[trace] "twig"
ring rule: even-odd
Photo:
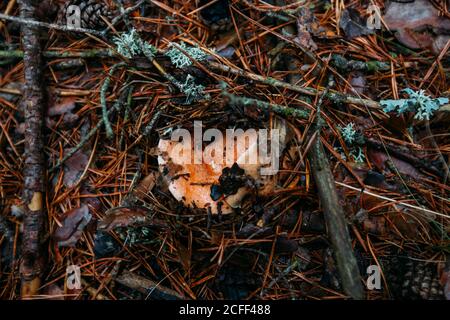
[[[46,51],[42,52],[42,56],[46,58],[94,58],[109,57],[113,57],[117,55],[113,50],[107,49],[91,49],[93,50],[75,51],[66,51],[62,52],[54,51]],[[22,50],[0,50],[0,58],[16,58],[20,59],[23,58],[24,54]]]
[[[340,182],[336,181],[334,182],[338,185],[349,189],[355,191],[368,195],[372,196],[376,198],[390,202],[394,204],[395,205],[406,207],[417,210],[420,212],[422,212],[438,216],[446,219],[450,219],[450,216],[439,212],[435,211],[422,207],[417,206],[404,202],[400,200],[397,200],[377,194],[376,193],[359,188]],[[430,215],[425,215],[428,216]]]
[[[43,223],[45,214],[44,209],[45,198],[44,191],[45,171],[43,131],[44,121],[43,113],[45,105],[42,84],[43,75],[41,69],[41,49],[38,29],[32,24],[22,24],[22,40],[24,51],[24,64],[25,84],[22,102],[25,110],[25,151],[23,200],[26,208],[23,223],[22,258],[20,266],[21,283],[21,292],[22,298],[31,297],[37,294],[40,286],[44,265],[40,245],[44,227]],[[34,17],[35,8],[31,0],[19,0],[21,19],[28,21]]]
[[[436,166],[425,160],[417,157],[411,150],[398,145],[386,144],[374,138],[366,137],[365,140],[368,145],[378,150],[386,149],[389,153],[402,160],[406,161],[410,163],[414,166],[423,169],[443,178],[447,175],[448,170],[448,166],[445,165],[442,169],[436,167]],[[445,159],[442,164],[446,164]],[[429,133],[432,137],[431,131]],[[426,124],[427,127],[428,120]],[[434,146],[436,148],[438,147]]]
[[[215,62],[208,62],[208,64],[211,68],[222,71],[231,73],[235,75],[241,76],[252,80],[264,83],[276,87],[283,88],[297,92],[307,95],[314,96],[323,94],[324,90],[319,90],[312,88],[307,88],[292,84],[281,81],[270,77],[266,77],[258,75],[253,73],[228,66]],[[326,95],[326,97],[334,101],[341,101],[347,103],[352,103],[358,105],[364,105],[368,107],[380,109],[380,106],[378,102],[372,100],[355,97],[343,94],[336,91],[330,90]]]
[[[143,136],[148,137],[153,130],[155,125],[156,124],[165,108],[165,106],[163,107],[157,109],[159,110],[156,111],[151,119],[143,131]]]
[[[127,22],[129,14],[134,11],[147,1],[148,0],[140,0],[138,3],[124,10],[122,5],[120,9],[121,13],[118,16],[114,17],[110,24],[102,31],[103,36],[104,35],[108,32],[111,27],[113,27],[123,19],[128,26]],[[114,2],[119,2],[117,1],[116,1]]]
[[[9,15],[16,3],[16,0],[13,0],[9,1],[6,8],[4,12],[4,14]],[[4,26],[4,23],[0,21],[0,30],[1,32]]]
[[[32,27],[31,26],[58,30],[66,32],[77,32],[82,33],[93,34],[99,36],[103,36],[102,32],[90,29],[81,28],[69,26],[60,25],[52,23],[48,23],[34,20],[30,17],[16,17],[3,14],[0,13],[0,20],[6,20],[16,22],[28,27]]]
[[[290,116],[301,119],[309,119],[311,113],[307,111],[270,103],[256,99],[251,98],[247,97],[240,97],[230,93],[223,89],[222,95],[230,99],[230,102],[239,105],[245,106],[254,105],[259,108],[268,111],[272,111],[278,114],[286,117]]]
[[[111,78],[115,71],[120,67],[126,65],[123,61],[112,66],[107,77],[106,77],[100,91],[100,98],[102,110],[103,123],[105,124],[105,127],[108,138],[112,138],[114,134],[110,123],[108,118],[108,114],[106,96],[106,92],[108,89],[110,84]]]

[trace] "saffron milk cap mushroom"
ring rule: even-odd
[[[234,208],[239,208],[244,197],[257,189],[258,196],[267,196],[276,188],[278,163],[282,152],[288,140],[287,127],[284,120],[275,118],[273,122],[273,129],[263,132],[251,129],[245,131],[241,129],[217,133],[217,129],[214,141],[205,146],[201,143],[191,141],[190,134],[184,134],[182,139],[177,136],[172,135],[172,139],[160,139],[158,146],[158,164],[164,180],[168,185],[169,190],[176,200],[180,201],[186,206],[206,209],[210,208],[212,214],[227,214],[232,213]],[[219,186],[225,181],[239,181],[237,187],[218,196],[213,195],[214,186]],[[234,176],[228,180],[223,176],[227,173]],[[244,174],[239,178],[239,172]],[[233,134],[233,138],[227,135]],[[275,171],[271,172],[275,166]]]

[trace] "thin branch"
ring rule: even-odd
[[[28,27],[38,27],[50,29],[58,30],[66,32],[77,32],[82,33],[93,34],[102,37],[103,33],[95,30],[62,25],[37,21],[28,17],[29,18],[11,16],[0,13],[0,20],[4,20],[16,22]]]

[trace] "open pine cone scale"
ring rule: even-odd
[[[107,27],[107,25],[103,19],[110,21],[117,15],[117,11],[113,8],[98,0],[68,0],[60,7],[57,20],[57,23],[61,25],[67,25],[67,17],[72,13],[71,6],[78,6],[80,10],[80,27],[82,28],[98,30]]]

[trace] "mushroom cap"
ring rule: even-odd
[[[242,187],[234,194],[224,196],[215,202],[211,197],[211,186],[214,184],[219,184],[219,179],[222,174],[222,170],[227,167],[231,167],[236,162],[245,172],[245,174],[259,186],[258,191],[258,195],[265,195],[273,191],[275,184],[275,180],[273,176],[261,176],[260,171],[261,165],[257,156],[256,162],[250,163],[245,163],[246,157],[257,151],[257,143],[250,144],[249,140],[246,140],[244,151],[239,154],[236,143],[232,159],[226,159],[225,154],[226,150],[223,147],[223,157],[227,161],[219,161],[215,162],[214,159],[205,158],[203,151],[201,164],[194,164],[194,150],[189,141],[176,141],[160,139],[158,146],[158,164],[164,180],[168,183],[169,190],[176,200],[182,201],[184,205],[200,208],[210,208],[213,215],[217,214],[219,210],[223,214],[228,214],[233,212],[233,208],[238,208],[246,195],[252,192],[252,186],[248,185]],[[218,147],[222,149],[223,141],[215,140],[206,147],[213,148]],[[239,134],[235,135],[239,140]]]

